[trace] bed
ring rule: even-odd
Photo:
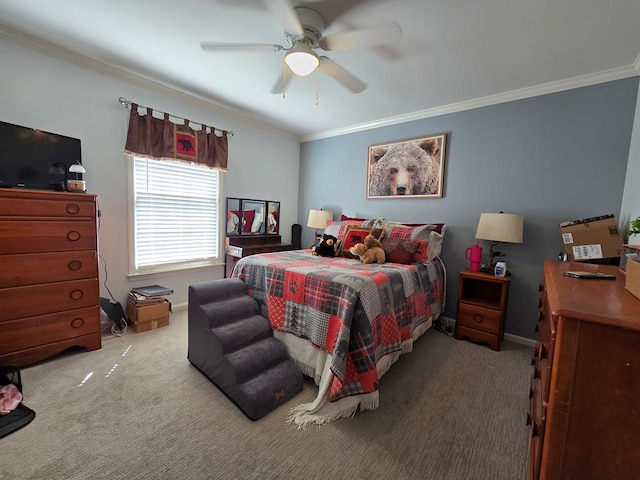
[[[359,410],[373,410],[379,406],[379,379],[401,355],[412,350],[413,342],[432,326],[443,310],[445,291],[445,268],[437,254],[440,250],[431,248],[430,257],[416,260],[413,252],[403,263],[363,264],[357,259],[338,256],[331,258],[312,255],[311,249],[251,255],[236,262],[232,275],[244,281],[251,296],[258,302],[261,314],[269,320],[274,330],[274,335],[286,345],[290,356],[301,371],[314,379],[319,388],[317,397],[312,403],[297,405],[290,412],[289,421],[302,428],[310,424],[324,424],[341,417],[353,416]],[[408,245],[417,230],[401,231],[401,242]],[[429,233],[431,240],[438,234],[441,242],[444,233],[441,228],[439,233]],[[353,228],[349,226],[346,233],[340,232],[343,242]],[[392,260],[400,260],[392,255],[387,256]]]

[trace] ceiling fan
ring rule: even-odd
[[[290,0],[263,0],[268,10],[279,19],[284,28],[284,34],[288,45],[253,43],[236,43],[205,41],[200,42],[201,48],[206,51],[221,51],[286,52],[284,59],[287,68],[283,69],[284,73],[276,82],[271,91],[273,93],[283,93],[294,75],[286,75],[287,71],[299,76],[305,76],[318,69],[335,80],[353,93],[359,93],[367,88],[367,84],[344,68],[326,56],[317,54],[315,50],[331,51],[392,44],[402,39],[402,32],[398,24],[394,23],[376,27],[356,29],[323,37],[325,23],[321,15],[313,9],[304,7],[294,7]]]

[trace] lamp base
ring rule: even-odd
[[[68,180],[67,185],[67,189],[69,192],[84,193],[86,192],[86,184],[84,180]]]

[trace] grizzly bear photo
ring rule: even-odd
[[[430,196],[441,197],[442,177],[442,159],[444,147],[444,134],[438,136],[383,145],[374,145],[369,148],[369,164],[368,197],[391,196]]]

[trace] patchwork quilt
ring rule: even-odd
[[[274,330],[284,331],[306,340],[314,347],[331,355],[330,367],[333,377],[328,399],[333,402],[349,396],[377,392],[379,377],[376,366],[384,355],[401,353],[403,341],[410,340],[416,327],[440,315],[444,296],[444,270],[439,260],[408,265],[393,263],[366,265],[354,259],[313,256],[310,250],[300,250],[253,255],[243,258],[236,263],[232,276],[240,278],[247,284],[249,294],[258,301],[262,315],[268,318]]]

